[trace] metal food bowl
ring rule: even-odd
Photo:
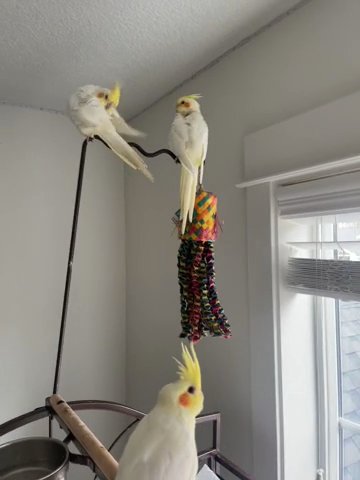
[[[43,437],[30,437],[6,443],[0,446],[0,480],[65,480],[69,462],[69,452],[67,446],[62,442],[56,439]]]

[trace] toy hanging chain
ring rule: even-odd
[[[214,256],[214,242],[218,236],[217,198],[214,194],[204,191],[201,187],[196,196],[193,221],[188,223],[184,235],[181,234],[180,212],[175,213],[174,221],[178,229],[181,242],[178,253],[178,278],[180,287],[181,307],[181,321],[182,331],[179,337],[186,338],[196,343],[204,336],[222,336],[228,339],[231,335],[230,325],[219,301],[215,283]]]

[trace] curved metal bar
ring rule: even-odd
[[[97,410],[110,411],[127,415],[140,419],[144,417],[145,413],[117,402],[101,400],[74,400],[67,403],[75,410]],[[31,411],[16,417],[0,425],[0,437],[16,429],[43,418],[51,416],[52,410],[48,403],[48,398],[47,400],[47,405],[39,407]],[[212,413],[210,414],[204,414],[199,416],[196,421],[198,424],[210,421],[218,422],[220,419],[220,413]]]
[[[141,146],[134,142],[128,142],[128,144],[132,147],[136,149],[144,156],[148,158],[152,158],[160,155],[165,154],[171,157],[175,162],[176,163],[180,163],[180,162],[178,158],[171,150],[164,148],[158,150],[154,152],[148,152],[144,150]]]
[[[221,414],[218,412],[212,412],[214,413],[203,414],[199,415],[196,419],[196,422],[197,424],[204,423],[211,421],[217,422],[220,421],[221,417]]]
[[[176,163],[180,163],[179,159],[178,158],[171,150],[164,148],[158,150],[154,152],[148,152],[145,150],[138,144],[134,142],[128,142],[129,145],[137,150],[144,156],[148,158],[153,158],[164,154],[170,156],[175,162]],[[110,148],[104,140],[99,137],[100,136],[95,135],[94,138],[102,143],[108,148]]]
[[[21,415],[14,418],[0,425],[0,437],[10,432],[35,421],[51,416],[51,409],[47,406],[42,406],[34,410]]]
[[[206,449],[208,450],[203,450],[199,452],[198,453],[198,458],[199,462],[205,462],[210,458],[214,457],[218,452],[216,449]]]
[[[145,413],[117,402],[101,400],[75,400],[67,403],[75,410],[101,410],[124,414],[139,419],[144,417]],[[46,406],[39,407],[31,411],[16,417],[0,425],[0,437],[14,430],[30,423],[52,415],[52,410],[48,402],[49,398],[46,398]],[[198,424],[208,422],[208,421],[219,422],[220,418],[220,413],[216,412],[217,413],[204,414],[197,417],[196,422]]]
[[[72,401],[68,401],[69,406],[74,410],[99,410],[110,411],[127,415],[140,419],[146,415],[145,413],[125,405],[118,402],[109,401],[103,400],[76,400]],[[199,415],[196,419],[197,424],[205,423],[211,421],[216,422],[220,422],[221,415],[218,411],[213,413]]]
[[[231,461],[226,457],[218,452],[215,456],[215,459],[217,463],[224,467],[230,472],[237,478],[241,480],[255,480],[253,476],[250,475],[243,470],[238,466]]]
[[[140,419],[146,415],[142,412],[117,402],[108,401],[100,400],[76,400],[67,402],[70,407],[74,410],[99,410],[110,411],[127,415]]]

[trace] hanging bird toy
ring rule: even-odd
[[[218,236],[217,197],[212,193],[199,189],[195,199],[194,211],[192,223],[188,222],[184,234],[182,234],[182,222],[180,218],[180,210],[175,214],[174,221],[178,229],[181,242],[178,253],[178,278],[180,287],[181,307],[181,321],[182,331],[179,337],[187,338],[196,344],[203,336],[222,336],[228,339],[231,335],[230,325],[219,301],[215,283],[214,256],[214,242]]]

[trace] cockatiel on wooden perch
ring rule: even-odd
[[[91,85],[82,86],[70,97],[69,104],[69,113],[72,120],[84,136],[91,138],[98,136],[109,146],[111,150],[133,169],[141,171],[149,180],[154,181],[154,179],[148,168],[147,164],[141,158],[121,136],[144,136],[141,132],[129,126],[116,109],[119,103],[121,92],[118,83],[111,90],[97,86]]]
[[[183,345],[182,350],[182,363],[178,362],[179,366],[179,380],[165,386],[160,390],[157,403],[151,412],[142,419],[129,439],[119,463],[119,469],[115,480],[195,480],[198,468],[198,462],[195,438],[195,418],[202,411],[204,398],[201,386],[201,375],[200,366],[192,343],[189,350]]]
[[[181,163],[180,198],[180,218],[182,222],[181,233],[185,232],[187,220],[192,221],[197,187],[198,183],[202,184],[203,176],[204,162],[206,157],[208,144],[208,126],[201,113],[198,100],[201,96],[197,94],[180,97],[176,104],[176,114],[169,135],[169,144],[170,148],[178,158]]]

